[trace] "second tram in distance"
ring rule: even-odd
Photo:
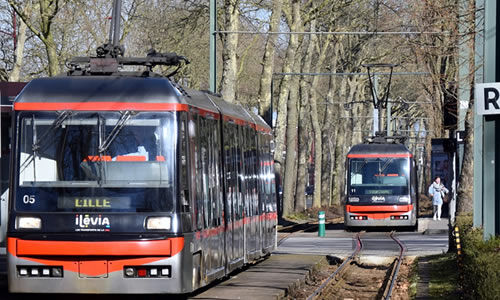
[[[418,206],[417,185],[417,175],[415,161],[411,152],[402,144],[386,142],[360,144],[353,146],[347,155],[346,166],[346,194],[344,214],[344,222],[347,229],[354,227],[401,226],[416,226]]]

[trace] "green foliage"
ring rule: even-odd
[[[415,299],[415,298],[417,294],[417,287],[419,279],[418,272],[418,259],[414,259],[414,260],[411,266],[411,270],[409,276],[409,290],[408,294],[410,299]]]
[[[463,253],[463,261],[464,283],[463,281],[464,297],[471,299],[496,299],[500,298],[500,265],[500,237],[492,237],[487,241],[483,241],[483,229],[472,227],[472,216],[461,216],[457,218],[457,224],[459,227]]]
[[[290,221],[310,221],[311,219],[310,215],[306,212],[296,212],[294,213],[289,215],[285,218],[288,219]]]
[[[431,279],[429,283],[429,293],[432,299],[456,299],[457,295],[458,285],[457,286],[458,272],[456,255],[452,253],[448,253],[446,254],[431,256],[429,262],[432,267],[431,272]]]

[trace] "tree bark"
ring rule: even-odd
[[[8,81],[14,82],[18,82],[20,79],[20,73],[22,65],[24,52],[24,48],[26,39],[26,31],[27,27],[25,22],[20,18],[18,33],[16,42],[15,59],[14,63],[13,68],[9,75]],[[22,12],[26,15],[31,15],[31,1],[28,1]]]
[[[287,121],[287,101],[289,97],[289,88],[291,76],[287,75],[282,78],[280,85],[280,89],[277,107],[277,113],[278,111],[276,126],[274,134],[275,140],[275,145],[274,160],[278,162],[276,170],[281,176],[283,179],[285,162],[283,155],[285,149],[286,119]],[[283,65],[283,73],[290,73],[294,69],[296,52],[299,44],[299,37],[296,35],[290,35],[290,37]],[[283,11],[292,9],[295,17],[289,16],[289,27],[291,31],[297,31],[300,26],[300,3],[296,0],[294,0],[294,4],[287,1]]]
[[[235,102],[237,98],[236,88],[237,80],[237,71],[238,67],[237,62],[238,33],[227,33],[224,37],[224,51],[222,55],[223,59],[223,66],[221,90],[222,95],[225,100],[231,103]],[[225,12],[225,27],[227,31],[238,31],[239,27],[239,0],[224,0]]]
[[[262,64],[263,66],[258,95],[259,113],[262,117],[267,113],[273,113],[268,111],[270,107],[271,95],[271,86],[274,63],[274,57],[276,49],[275,43],[277,35],[271,34],[267,37]],[[279,31],[279,27],[282,13],[282,1],[273,1],[272,12],[270,19],[269,30],[271,32]]]
[[[302,77],[296,76],[300,84],[300,107],[298,123],[299,125],[299,131],[298,148],[299,152],[298,157],[296,194],[295,199],[295,211],[299,212],[306,210],[306,197],[305,193],[307,184],[308,184],[307,179],[309,171],[308,155],[311,147],[309,136],[310,124],[308,116],[308,103],[311,93],[310,79],[306,76]],[[304,37],[304,48],[305,52],[303,56],[302,71],[304,73],[308,73],[311,71],[312,57],[314,50],[314,43],[313,36]],[[316,22],[314,19],[310,24],[309,31],[315,31]]]
[[[322,173],[321,183],[322,205],[332,205],[333,185],[333,174],[335,167],[335,145],[337,130],[339,115],[340,110],[344,109],[340,106],[334,103],[333,99],[337,88],[336,82],[334,76],[330,76],[327,97],[327,105],[322,118],[322,126],[321,130],[322,136],[322,167],[324,170]],[[335,43],[334,46],[332,64],[329,69],[329,71],[336,71],[338,62],[340,43]]]
[[[470,73],[468,77],[469,81],[470,97],[465,122],[465,135],[464,154],[461,171],[458,182],[457,199],[457,214],[469,214],[473,213],[474,206],[473,203],[473,184],[470,184],[474,174],[474,158],[473,154],[474,142],[474,115],[473,111],[474,103],[475,77],[475,72],[476,68],[475,63],[475,26],[476,14],[475,16],[476,6],[474,0],[469,0],[469,14],[468,18],[469,32],[468,49],[469,47],[468,62]]]
[[[294,212],[295,202],[295,196],[297,173],[296,174],[297,164],[298,129],[298,106],[299,90],[298,85],[299,77],[295,76],[291,81],[290,92],[290,96],[287,103],[287,114],[286,137],[286,148],[285,165],[284,186],[283,192],[284,212],[285,216],[289,215]]]
[[[297,176],[295,199],[295,212],[302,212],[307,208],[306,203],[306,187],[308,183],[307,179],[309,170],[308,165],[308,156],[310,152],[310,143],[309,130],[310,132],[309,119],[306,117],[308,108],[307,97],[303,97],[305,93],[301,87],[301,94],[299,118],[298,149]],[[301,80],[299,81],[303,82],[306,80]],[[297,81],[295,79],[291,81]]]
[[[60,7],[60,0],[39,0],[38,3],[40,13],[39,18],[39,25],[40,31],[36,28],[35,24],[30,21],[31,19],[29,15],[24,13],[20,6],[13,0],[8,0],[8,2],[11,6],[21,18],[28,28],[41,40],[45,47],[47,56],[48,64],[47,68],[49,76],[56,76],[59,72],[60,68],[59,64],[59,60],[56,49],[56,43],[52,31],[52,27],[54,19],[59,11]],[[68,0],[64,0],[66,3]]]
[[[295,168],[296,170],[297,150],[298,120],[298,109],[297,105],[298,97],[298,82],[294,82],[290,87],[287,86],[290,90],[288,101],[286,103],[286,148],[284,181],[283,196],[283,213],[285,217],[293,213],[294,203],[296,177]],[[301,0],[292,0],[290,1],[292,12],[292,23],[291,30],[293,31],[300,27],[301,20],[300,11]],[[289,48],[287,51],[287,59],[291,59],[288,63],[293,67],[295,64],[295,55],[298,43],[298,37],[295,35],[291,35],[290,38]],[[281,99],[283,95],[280,95],[280,101],[285,102],[286,99]],[[281,138],[281,144],[284,137],[276,136],[279,140]],[[277,141],[277,145],[281,145],[279,141]]]
[[[312,83],[310,97],[310,114],[314,137],[314,180],[313,207],[318,208],[322,206],[322,189],[321,184],[323,165],[322,163],[323,151],[322,129],[319,120],[319,116],[317,104],[318,96],[317,90],[318,91],[320,83],[320,77],[314,76]],[[333,36],[329,35],[326,39],[321,48],[316,64],[315,72],[319,73],[324,64]],[[316,45],[319,49],[318,39],[316,35],[311,38],[314,45]]]

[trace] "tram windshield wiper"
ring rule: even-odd
[[[32,119],[33,135],[32,154],[28,156],[25,160],[21,165],[20,170],[20,174],[24,171],[26,167],[28,167],[40,151],[44,149],[48,144],[49,146],[51,140],[47,139],[48,135],[52,133],[63,124],[66,119],[73,115],[73,111],[61,111],[58,116],[51,124],[48,130],[45,131],[44,134],[37,138],[37,133],[34,115]]]
[[[114,127],[110,133],[98,148],[98,152],[100,153],[104,153],[109,147],[123,128],[124,127],[126,122],[134,115],[134,113],[130,111],[124,111],[126,112],[122,112],[120,119],[119,119]]]

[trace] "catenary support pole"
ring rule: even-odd
[[[474,159],[473,197],[474,203],[473,223],[474,227],[480,227],[483,223],[482,189],[483,173],[482,174],[483,166],[482,154],[483,150],[482,138],[483,132],[483,118],[477,115],[475,105],[474,108]],[[476,13],[476,30],[479,34],[476,34],[476,65],[481,67],[477,68],[475,74],[477,83],[485,82],[484,79],[484,56],[483,58],[485,44],[484,35],[484,10],[485,0],[476,0],[476,7],[478,10]]]
[[[483,134],[482,138],[483,142],[483,191],[482,195],[483,209],[483,218],[484,238],[488,239],[495,234],[497,209],[496,204],[499,198],[499,187],[496,183],[497,176],[499,175],[499,165],[500,148],[497,141],[498,138],[500,142],[499,123],[500,116],[495,115],[489,116],[477,116],[483,119]],[[498,36],[497,26],[499,19],[497,21],[498,5],[496,0],[486,0],[485,5],[485,36],[484,59],[484,83],[500,81],[500,76],[498,76],[496,65],[497,65],[498,53],[500,49],[497,45],[497,34]]]

